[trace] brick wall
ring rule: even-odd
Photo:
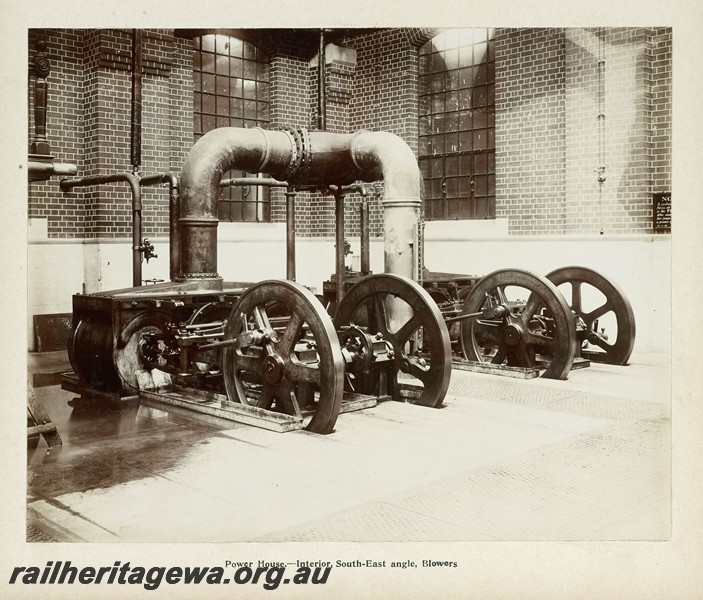
[[[651,193],[671,190],[671,29],[612,28],[608,29],[498,29],[496,51],[496,138],[497,180],[496,217],[508,219],[511,235],[590,233],[651,233]],[[57,160],[77,164],[80,176],[129,171],[131,30],[30,30],[30,61],[38,38],[46,40],[52,69],[49,78],[48,138]],[[385,29],[335,42],[356,50],[356,64],[331,63],[326,66],[327,130],[348,133],[362,129],[390,131],[402,137],[415,152],[418,144],[417,70],[419,45],[432,34],[431,30]],[[189,40],[174,38],[170,30],[144,30],[142,174],[179,171],[193,143],[192,112],[192,46]],[[129,237],[131,229],[130,193],[126,184],[77,189],[68,194],[61,193],[56,179],[29,187],[29,217],[47,217],[49,238]],[[294,33],[286,33],[265,48],[271,57],[271,128],[285,125],[315,129],[317,116],[317,66],[312,60],[316,48],[304,47]],[[333,199],[300,193],[296,201],[298,236],[332,236],[334,232]],[[168,224],[166,188],[144,189],[144,236],[166,235]],[[347,236],[358,236],[358,196],[351,195],[346,204]],[[371,194],[371,236],[382,235],[381,199]],[[272,221],[285,221],[283,192],[272,193]],[[598,183],[597,167],[604,167],[605,182]],[[33,125],[30,96],[30,140]]]
[[[652,191],[668,191],[670,171],[671,45],[670,30],[637,28],[585,29],[504,29],[497,32],[496,87],[496,215],[509,218],[509,232],[514,235],[557,234],[639,234],[652,232]]]
[[[59,162],[75,164],[81,172],[85,169],[85,149],[87,141],[84,133],[86,109],[84,99],[85,76],[83,66],[84,44],[84,33],[79,30],[66,30],[60,33],[32,30],[29,34],[30,65],[36,54],[36,43],[40,38],[47,43],[47,54],[51,64],[51,70],[47,80],[48,91],[47,136],[53,154]],[[85,211],[83,198],[79,195],[65,197],[55,180],[33,183],[30,189],[28,209],[29,217],[47,218],[49,236],[59,238],[84,236],[87,216]],[[28,89],[30,122],[28,143],[32,140],[34,132],[33,109],[34,105],[33,90],[34,76]]]
[[[672,185],[671,179],[672,143],[672,32],[670,28],[657,28],[652,31],[651,49],[652,59],[651,75],[652,79],[651,108],[651,134],[650,145],[652,156],[651,169],[653,180],[653,192],[670,192]]]
[[[565,95],[564,77],[565,59],[563,31],[557,30],[522,29],[503,29],[496,32],[496,218],[510,217],[510,233],[539,234],[562,228],[564,224],[565,149],[564,144],[565,117],[564,113]]]
[[[57,160],[77,164],[79,176],[103,175],[130,171],[131,71],[132,36],[130,30],[30,30],[30,62],[33,55],[36,40],[41,38],[48,43],[52,71],[48,80],[48,138]],[[193,143],[192,110],[192,46],[190,41],[176,39],[166,30],[145,30],[143,37],[141,174],[163,173],[170,170],[177,173]],[[29,192],[29,217],[48,217],[48,237],[83,238],[127,238],[131,236],[132,199],[129,187],[124,183],[80,188],[64,194],[59,187],[57,177],[45,183],[31,185]],[[168,231],[168,190],[163,188],[142,188],[144,236],[166,235]],[[30,139],[33,126],[33,115],[30,98]]]

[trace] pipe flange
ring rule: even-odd
[[[301,154],[299,167],[296,173],[294,174],[295,182],[300,183],[306,183],[310,182],[310,178],[312,161],[312,156],[310,138],[308,130],[304,128],[296,129],[301,141]]]
[[[292,182],[299,169],[302,160],[303,146],[303,142],[301,137],[297,130],[291,127],[285,127],[281,129],[290,139],[292,148],[290,161],[282,175],[282,181]]]

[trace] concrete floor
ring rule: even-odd
[[[363,411],[340,415],[333,435],[320,436],[302,431],[276,433],[240,424],[219,425],[141,405],[114,412],[74,410],[66,403],[76,395],[51,384],[50,374],[69,369],[64,352],[29,355],[30,374],[42,373],[42,386],[35,390],[63,438],[63,447],[49,449],[43,439],[28,455],[28,541],[125,542],[593,540],[668,540],[671,529],[671,471],[670,366],[666,355],[634,355],[628,367],[597,365],[570,373],[568,381],[522,380],[454,370],[445,406],[440,410],[390,402]]]

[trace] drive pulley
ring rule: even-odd
[[[404,384],[417,390],[407,401],[426,406],[441,407],[448,388],[451,371],[451,351],[448,331],[439,309],[427,291],[415,282],[399,275],[378,274],[365,277],[349,288],[337,309],[334,321],[344,352],[348,357],[346,384],[348,390],[364,394],[389,395],[395,400],[404,400],[400,391]]]
[[[581,357],[591,360],[616,365],[626,365],[633,350],[636,329],[634,314],[630,303],[623,292],[614,282],[592,269],[576,266],[568,266],[550,272],[546,277],[556,285],[569,304],[572,311],[577,318],[577,336],[579,341]]]
[[[324,434],[332,432],[341,407],[344,384],[344,359],[331,319],[315,296],[306,288],[294,282],[267,280],[253,285],[246,290],[232,308],[225,327],[221,362],[227,394],[230,399],[241,403],[300,417],[309,431]]]
[[[575,321],[569,306],[554,284],[547,279],[523,270],[515,269],[505,269],[496,271],[480,279],[472,289],[463,307],[461,326],[461,346],[465,357],[470,360],[501,365],[540,369],[544,378],[565,379],[572,367],[577,349]]]

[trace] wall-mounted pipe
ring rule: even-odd
[[[325,70],[326,66],[325,45],[325,30],[320,28],[319,40],[318,63],[318,121],[317,125],[319,130],[324,131],[326,128],[326,87]]]
[[[291,281],[296,281],[296,231],[295,202],[296,192],[293,186],[289,186],[285,192],[286,202],[286,278]]]
[[[132,36],[132,78],[131,101],[131,162],[134,174],[138,173],[141,162],[142,105],[142,42],[143,32],[139,29],[133,29]]]
[[[340,134],[299,130],[268,131],[258,128],[219,128],[207,133],[194,145],[185,162],[180,177],[180,242],[181,271],[176,280],[197,280],[199,287],[221,289],[222,280],[217,272],[217,205],[222,174],[232,169],[243,170],[250,173],[267,173],[294,186],[312,186],[347,185],[359,180],[368,182],[384,180],[384,231],[385,271],[419,279],[418,267],[412,259],[421,205],[421,177],[414,154],[403,140],[391,133],[362,131],[352,134]]]
[[[77,174],[77,166],[74,164],[49,161],[41,161],[29,160],[27,165],[29,181],[35,181],[46,180],[53,176],[71,176]]]
[[[129,173],[120,173],[110,175],[91,176],[74,179],[64,179],[60,181],[61,190],[67,192],[77,187],[85,187],[113,183],[125,182],[129,184],[132,196],[132,237],[133,287],[142,286],[141,249],[141,232],[142,228],[141,217],[142,207],[139,177]]]
[[[179,228],[178,224],[179,212],[178,198],[179,194],[178,178],[175,174],[168,172],[164,173],[140,177],[139,182],[140,186],[146,186],[164,184],[169,184],[169,247],[170,251],[169,256],[169,271],[171,280],[175,279],[176,275],[180,272],[180,260],[179,255],[180,249]]]
[[[363,275],[367,275],[371,272],[370,267],[370,233],[369,229],[370,225],[369,218],[369,211],[368,200],[364,194],[359,208],[360,218],[360,270]]]

